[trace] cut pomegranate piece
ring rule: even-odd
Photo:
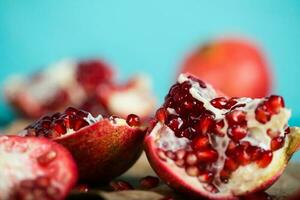
[[[142,145],[145,133],[145,130],[139,127],[139,118],[135,115],[129,115],[127,120],[129,124],[127,124],[125,119],[116,117],[104,118],[100,115],[95,118],[88,112],[69,107],[62,113],[56,113],[50,116],[44,116],[34,123],[26,127],[20,134],[24,136],[32,136],[49,138],[63,145],[70,150],[76,161],[79,168],[79,173],[81,181],[86,182],[106,182],[121,174],[134,164],[142,152]]]
[[[97,60],[78,62],[71,60],[64,60],[49,66],[44,70],[36,74],[30,78],[15,77],[8,81],[5,90],[7,99],[12,105],[15,108],[28,118],[37,118],[50,112],[58,111],[70,105],[79,106],[84,103],[89,96],[94,93],[98,85],[111,82],[113,75],[111,68],[102,62]]]
[[[150,163],[161,179],[174,188],[189,195],[202,196],[213,199],[235,199],[241,196],[266,189],[280,176],[292,154],[297,150],[300,144],[300,129],[296,128],[286,128],[291,111],[284,107],[283,99],[275,95],[261,99],[241,98],[233,98],[228,100],[219,96],[212,86],[186,74],[181,74],[176,84],[172,86],[162,107],[157,111],[156,120],[145,139],[145,149]],[[194,102],[187,109],[185,102]],[[263,114],[257,111],[262,108]]]
[[[146,77],[138,76],[133,78],[123,85],[103,85],[97,88],[96,94],[100,103],[104,105],[104,107],[109,111],[107,112],[118,116],[125,117],[132,113],[140,116],[142,120],[148,118],[152,113],[155,107],[155,100],[153,95],[151,92],[150,80]]]
[[[24,200],[26,199],[37,200],[43,199],[48,200],[59,200],[64,199],[76,183],[77,179],[77,167],[70,153],[62,146],[49,140],[41,138],[31,137],[8,136],[0,136],[0,175],[1,179],[0,188],[0,200]]]

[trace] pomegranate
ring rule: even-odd
[[[134,188],[131,184],[125,181],[119,180],[115,180],[117,181],[112,181],[109,183],[110,187],[113,191],[120,191],[129,190],[133,190]]]
[[[108,112],[118,116],[125,117],[129,114],[133,113],[140,116],[143,120],[144,119],[148,118],[152,113],[155,107],[155,100],[151,92],[150,81],[145,77],[140,76],[136,76],[123,85],[101,85],[97,90],[97,96],[100,103],[104,105]]]
[[[93,94],[99,84],[109,84],[113,78],[113,73],[110,67],[102,62],[103,61],[94,60],[78,62],[71,60],[64,60],[49,66],[49,67],[28,79],[20,77],[14,77],[9,80],[5,89],[6,97],[11,104],[25,116],[31,118],[37,118],[47,113],[57,111],[62,109],[69,105],[79,106],[83,104],[89,96]]]
[[[190,73],[198,77],[203,80],[210,82],[214,87],[220,90],[230,97],[250,97],[254,98],[267,96],[271,89],[271,73],[265,57],[258,47],[253,44],[253,42],[241,39],[233,38],[225,38],[212,41],[193,52],[186,59],[180,71]]]
[[[127,121],[124,119],[116,117],[104,118],[101,115],[94,117],[88,112],[69,107],[62,113],[58,113],[40,118],[39,120],[28,126],[20,133],[23,136],[28,136],[45,137],[53,140],[65,146],[72,154],[78,166],[80,179],[83,182],[93,183],[106,182],[121,174],[125,171],[130,168],[140,155],[142,151],[143,141],[145,133],[145,130],[139,126],[137,115],[129,115]]]
[[[48,67],[47,69],[35,75],[31,79],[13,78],[7,84],[5,92],[9,102],[26,117],[33,118],[38,118],[50,112],[55,112],[60,111],[69,106],[74,106],[88,111],[93,114],[101,113],[106,116],[113,115],[124,117],[132,113],[139,115],[143,120],[149,117],[154,109],[155,101],[151,91],[149,80],[145,77],[138,76],[132,79],[123,85],[115,84],[114,75],[112,68],[100,60],[74,61],[68,60],[64,60]]]
[[[157,177],[151,176],[145,176],[147,177],[142,177],[144,178],[140,179],[139,183],[140,181],[140,187],[143,189],[151,189],[158,186],[159,184],[159,179]]]
[[[77,182],[77,167],[71,155],[64,147],[49,140],[41,138],[31,137],[7,136],[4,135],[0,137],[0,175],[1,179],[0,184],[0,200],[24,200],[26,199],[37,200],[43,199],[48,200],[63,200]]]
[[[232,199],[266,189],[280,176],[293,153],[297,150],[300,143],[300,128],[289,128],[287,125],[291,110],[286,109],[282,97],[274,95],[260,99],[220,97],[212,86],[190,75],[181,74],[176,84],[172,86],[166,97],[163,106],[157,110],[155,120],[145,139],[145,147],[147,156],[152,167],[167,184],[181,192],[198,197],[202,196],[213,199]]]

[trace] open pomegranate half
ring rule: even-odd
[[[212,86],[186,74],[181,74],[176,84],[172,86],[162,107],[157,110],[155,123],[145,139],[146,153],[153,168],[166,183],[177,190],[189,195],[202,196],[213,199],[234,199],[240,196],[266,189],[280,176],[292,154],[297,150],[300,142],[300,132],[298,128],[289,128],[287,124],[290,116],[290,110],[286,109],[282,97],[273,95],[269,97],[259,99],[243,98],[233,98],[219,97]]]
[[[10,103],[25,116],[31,118],[37,118],[47,113],[57,111],[62,109],[69,105],[79,106],[85,102],[87,98],[93,94],[99,84],[109,84],[112,80],[113,76],[113,72],[111,68],[103,62],[99,60],[92,60],[77,62],[79,61],[67,60],[63,60],[47,67],[46,69],[35,74],[30,78],[19,77],[17,76],[11,78],[7,83],[5,89],[5,93],[9,103]]]
[[[32,137],[8,136],[4,135],[0,137],[0,175],[1,179],[0,184],[0,200],[25,200],[29,199],[34,200],[63,200],[77,182],[77,167],[70,153],[62,146],[47,139]]]
[[[104,118],[100,115],[94,118],[90,113],[70,107],[62,113],[56,113],[50,116],[45,116],[34,123],[25,128],[20,134],[24,136],[32,136],[49,138],[65,146],[72,154],[79,168],[79,174],[81,181],[90,183],[95,182],[95,183],[106,182],[119,175],[131,167],[141,154],[142,150],[144,136],[146,130],[140,127],[139,117],[133,114],[129,115],[126,120],[117,117]]]

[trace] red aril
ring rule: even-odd
[[[53,140],[65,146],[72,154],[78,166],[80,179],[82,181],[91,183],[107,182],[126,171],[138,158],[142,151],[142,143],[144,138],[145,130],[139,126],[139,117],[135,115],[129,115],[127,120],[117,117],[103,118],[101,115],[94,117],[88,112],[71,107],[69,107],[62,113],[56,113],[52,115],[42,117],[37,121],[25,128],[20,134],[26,136],[45,137]]]
[[[64,199],[76,183],[77,179],[77,167],[70,153],[62,146],[49,140],[41,138],[31,137],[8,136],[0,136],[0,175],[1,179],[0,188],[0,200],[24,200],[26,199],[37,200],[43,199],[48,200],[59,200]]]
[[[271,87],[271,81],[272,75],[264,55],[258,47],[250,41],[236,38],[224,38],[210,42],[191,53],[184,62],[180,72],[186,73],[190,73],[212,84],[216,88],[223,92],[230,97],[263,97],[269,94]]]
[[[300,128],[286,128],[291,111],[285,107],[282,97],[274,95],[258,99],[220,97],[211,85],[203,82],[188,74],[181,74],[176,84],[172,86],[165,98],[163,106],[157,111],[156,119],[145,140],[146,153],[152,167],[167,184],[179,191],[197,197],[203,196],[212,199],[232,199],[266,189],[280,176],[293,153],[297,150],[300,144]],[[186,102],[193,102],[191,108],[186,109]],[[256,111],[264,106],[264,115]]]

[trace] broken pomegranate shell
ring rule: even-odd
[[[155,108],[155,99],[153,94],[152,94],[150,81],[147,77],[141,76],[136,76],[127,82],[126,84],[120,85],[113,84],[109,85],[102,85],[97,88],[96,95],[99,101],[106,109],[110,114],[120,116],[124,118],[128,115],[132,113],[136,114],[136,115],[140,116],[143,121],[148,118],[152,115]]]
[[[78,110],[72,107],[68,107],[63,113],[56,113],[50,116],[45,116],[34,123],[25,128],[20,134],[24,136],[32,136],[49,138],[65,146],[72,154],[78,166],[80,179],[83,182],[94,183],[107,182],[123,173],[132,166],[139,157],[142,151],[143,142],[145,130],[140,127],[137,115],[129,115],[126,120],[118,117],[103,118],[101,115],[94,117],[89,113],[82,110]]]
[[[1,179],[0,184],[0,200],[21,200],[25,199],[38,200],[42,199],[53,200],[63,200],[77,182],[77,167],[70,153],[62,146],[52,141],[42,138],[31,137],[9,136],[4,135],[0,137],[0,175]]]
[[[166,97],[163,106],[156,112],[156,121],[145,138],[145,147],[147,156],[152,167],[167,184],[179,191],[197,197],[203,196],[212,199],[236,199],[240,196],[251,194],[265,189],[272,185],[282,173],[293,153],[298,149],[300,142],[300,128],[289,128],[287,125],[291,110],[286,109],[282,97],[274,95],[262,99],[220,97],[212,86],[188,74],[181,74],[176,84],[172,86]],[[259,111],[256,110],[263,110],[263,114]]]
[[[18,77],[19,76],[13,77],[7,82],[5,89],[6,98],[11,105],[26,117],[33,118],[37,118],[47,113],[61,110],[67,106],[71,105],[74,106],[79,106],[85,103],[89,97],[93,94],[97,87],[102,84],[108,84],[112,81],[113,75],[112,69],[106,64],[99,60],[91,60],[79,62],[72,60],[63,60],[49,66],[44,70],[34,75],[30,78]]]

